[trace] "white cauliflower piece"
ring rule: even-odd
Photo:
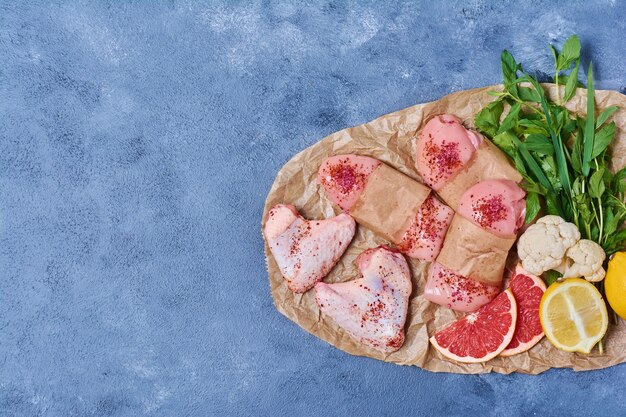
[[[579,277],[584,277],[587,281],[594,282],[602,281],[606,273],[602,266],[606,256],[605,252],[599,244],[590,240],[583,239],[566,251],[565,268],[563,275],[564,278]]]
[[[567,222],[559,216],[549,215],[541,218],[535,224],[530,226],[520,237],[517,245],[518,253],[522,263],[523,268],[530,273],[538,276],[548,270],[558,268],[562,263],[566,252],[580,240],[580,233],[577,227],[573,224]]]

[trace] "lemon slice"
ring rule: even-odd
[[[594,285],[580,278],[571,278],[553,284],[548,288],[542,297],[539,310],[541,324],[546,336],[554,346],[564,351],[589,353],[595,344],[599,342],[606,332],[608,324],[608,316],[606,306],[601,295]]]

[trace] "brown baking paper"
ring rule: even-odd
[[[565,367],[581,370],[599,369],[626,361],[626,322],[621,319],[617,325],[611,324],[604,342],[604,355],[595,350],[589,355],[562,352],[553,347],[545,338],[530,351],[507,358],[499,357],[482,364],[462,364],[446,359],[429,346],[428,337],[460,316],[449,309],[428,302],[422,296],[429,264],[407,258],[412,274],[413,288],[405,327],[406,341],[399,351],[386,355],[363,346],[349,336],[330,319],[319,311],[315,303],[313,289],[304,294],[294,294],[287,287],[266,243],[265,251],[272,297],[278,310],[305,330],[350,354],[370,357],[404,365],[414,365],[434,372],[480,373],[495,371],[501,373],[519,372],[537,374],[553,367]],[[426,121],[436,114],[454,113],[469,127],[473,126],[473,116],[494,98],[487,95],[488,91],[501,90],[501,85],[458,92],[444,97],[434,102],[416,105],[381,117],[363,125],[342,130],[327,137],[296,155],[279,171],[267,197],[262,220],[263,226],[269,209],[279,203],[292,203],[306,218],[321,219],[340,213],[324,195],[316,182],[317,171],[323,160],[331,155],[350,153],[372,156],[415,179],[419,179],[413,167],[414,144],[413,137]],[[342,258],[324,281],[329,282],[344,282],[360,276],[354,262],[357,255],[364,250],[387,242],[366,228],[359,226],[353,241]],[[621,168],[626,162],[626,96],[612,91],[596,91],[597,110],[613,105],[622,106],[612,118],[617,123],[617,138],[613,146],[614,168]],[[576,96],[568,103],[567,108],[586,113],[586,90],[579,89]],[[546,85],[552,97],[555,89],[553,85]]]
[[[455,214],[450,225],[441,251],[436,261],[458,274],[471,279],[491,285],[499,286],[502,282],[507,258],[510,249],[515,242],[516,237],[507,238],[499,237],[457,214]]]
[[[431,192],[430,188],[421,183],[382,163],[373,172],[368,179],[362,194],[351,209],[350,213],[358,223],[366,227],[378,235],[394,243],[399,243],[415,217],[420,207]]]
[[[509,161],[506,155],[489,140],[485,138],[481,143],[471,159],[438,193],[446,203],[456,211],[461,198],[465,191],[478,182],[489,179],[502,179],[511,180],[519,183],[522,179],[522,177]]]

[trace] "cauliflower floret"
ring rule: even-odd
[[[537,223],[531,226],[523,233],[519,239],[517,247],[519,256],[522,262],[523,268],[530,273],[535,275],[539,275],[548,270],[556,268],[561,265],[566,252],[580,240],[580,233],[578,229],[574,224],[566,222],[560,216],[548,215],[538,220]]]
[[[563,275],[564,278],[579,277],[584,277],[587,281],[594,282],[602,281],[606,273],[602,266],[606,256],[605,252],[600,245],[590,240],[582,239],[568,250],[566,254],[565,265],[565,269]]]

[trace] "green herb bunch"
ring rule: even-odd
[[[615,106],[606,108],[596,117],[595,108],[592,63],[588,64],[587,115],[571,113],[564,105],[576,95],[577,87],[584,87],[578,80],[580,64],[580,41],[575,35],[567,40],[560,53],[551,45],[555,66],[556,101],[550,99],[536,78],[526,73],[509,52],[504,50],[501,55],[505,90],[489,92],[496,98],[475,116],[475,126],[503,151],[511,157],[524,179],[523,186],[527,192],[526,207],[526,223],[532,222],[543,206],[548,214],[558,215],[570,222],[575,223],[581,232],[582,237],[599,243],[608,255],[623,249],[626,242],[626,230],[619,230],[626,217],[626,206],[624,202],[624,193],[626,189],[626,167],[612,174],[608,166],[611,156],[608,148],[616,133],[616,123],[607,121],[619,107]]]

